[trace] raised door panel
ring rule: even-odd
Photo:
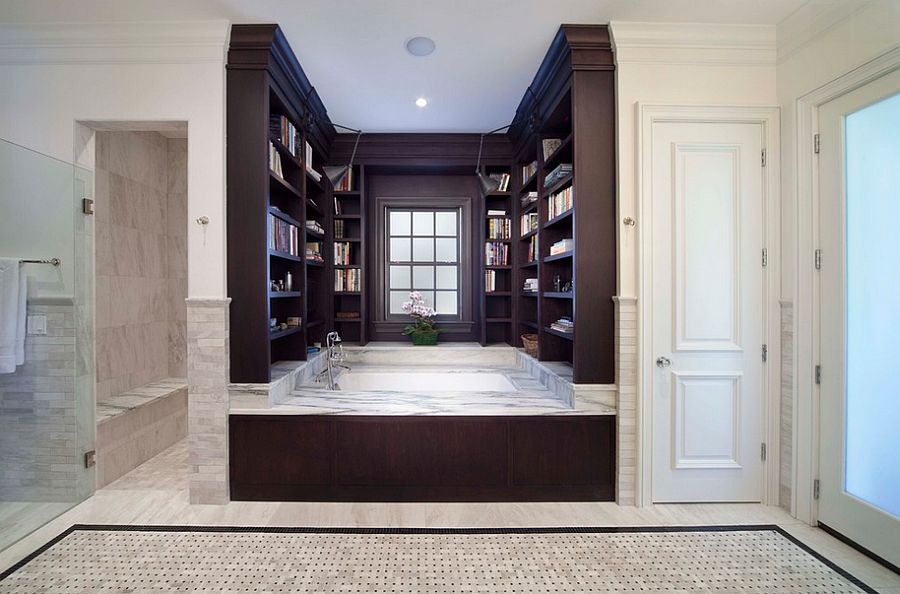
[[[740,418],[741,374],[719,374],[673,373],[674,413],[672,417],[672,431],[674,446],[672,450],[672,468],[685,469],[740,468]]]

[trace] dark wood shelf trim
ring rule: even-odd
[[[315,320],[308,322],[306,326],[307,328],[308,329],[313,328],[320,325],[324,323],[324,321],[322,320]]]
[[[558,254],[544,257],[542,262],[547,263],[567,259],[571,259],[574,255],[574,250],[569,251]]]
[[[345,238],[335,237],[333,242],[349,242],[354,243],[363,241],[358,237],[354,238]]]
[[[552,154],[545,158],[543,163],[544,169],[548,169],[552,170],[555,165],[558,165],[557,160],[562,155],[566,153],[571,147],[573,138],[573,134],[570,132],[566,137],[562,139],[562,143]]]
[[[306,226],[306,231],[307,235],[309,235],[315,238],[324,240],[326,238],[325,234],[319,232],[314,230],[307,227]]]
[[[319,261],[310,259],[305,260],[307,264],[316,267],[322,267],[324,266],[324,262]]]
[[[358,190],[351,190],[347,191],[334,191],[333,194],[339,197],[344,196],[360,196],[361,192]]]
[[[527,298],[537,298],[539,294],[538,292],[530,292],[524,291],[520,293],[521,296]]]
[[[544,189],[542,193],[540,194],[542,198],[548,197],[564,188],[572,183],[574,176],[573,174],[569,174],[558,181],[551,186]]]
[[[530,239],[530,238],[538,233],[538,229],[537,229],[530,231],[520,236],[519,240],[525,240]]]
[[[304,263],[304,259],[300,257],[292,255],[288,253],[270,249],[268,252],[269,256],[291,261]]]
[[[302,291],[291,291],[271,292],[270,290],[269,297],[271,299],[294,298],[298,298],[302,297]]]
[[[511,270],[512,268],[511,266],[507,265],[489,265],[491,266],[486,265],[484,269],[493,270]]]
[[[276,187],[286,191],[292,194],[298,198],[303,199],[303,193],[298,189],[270,169],[269,172],[269,177],[270,181],[275,181]]]
[[[574,341],[574,333],[566,333],[558,331],[548,326],[543,328],[543,331],[548,334],[570,341]]]
[[[570,292],[546,292],[542,293],[543,298],[558,299],[568,299],[570,300],[574,298],[574,293]]]
[[[335,264],[334,267],[336,269],[341,269],[343,270],[348,269],[360,269],[363,267],[362,266],[358,264],[344,265]]]
[[[357,214],[342,214],[338,215],[334,215],[334,219],[339,220],[346,220],[361,219],[361,215]]]
[[[508,323],[512,321],[512,319],[510,318],[486,318],[486,323]]]
[[[282,156],[287,158],[287,162],[293,166],[300,168],[303,168],[302,159],[292,154],[286,145],[284,145],[281,141],[277,140],[274,136],[270,135],[269,139]]]
[[[560,223],[571,219],[571,218],[574,213],[574,208],[570,208],[570,209],[543,223],[543,228],[549,228],[554,226]]]
[[[270,214],[300,229],[304,227],[302,223],[278,209],[274,208],[270,206],[268,210]]]
[[[359,291],[337,291],[337,290],[333,292],[337,296],[360,296],[362,293]]]
[[[299,327],[289,328],[285,330],[270,333],[270,341],[276,340],[284,337],[292,335],[297,333],[302,332],[302,326],[297,326]]]
[[[509,291],[485,291],[485,297],[507,297],[513,294]]]
[[[361,323],[361,318],[341,318],[337,317],[332,320],[336,323]]]
[[[534,261],[524,263],[519,266],[521,268],[529,268],[534,267],[538,265],[538,261],[534,259]]]
[[[316,180],[310,172],[309,170],[304,167],[304,171],[307,178],[310,183],[317,189],[321,191],[325,191],[326,189],[324,182],[319,180]],[[324,181],[324,174],[322,174],[323,178]]]
[[[520,214],[526,214],[533,211],[537,209],[538,203],[538,199],[524,206],[521,206],[520,210]]]
[[[520,324],[527,327],[531,328],[538,331],[539,327],[536,322],[525,320],[521,321],[520,320]]]

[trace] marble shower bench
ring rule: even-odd
[[[183,378],[166,378],[98,401],[96,409],[97,433],[96,437],[97,489],[104,487],[187,436],[187,381]]]

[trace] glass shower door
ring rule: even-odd
[[[82,199],[92,193],[93,173],[69,163],[0,139],[0,362],[0,551],[91,495],[94,489],[94,470],[85,466],[85,453],[93,450],[94,434],[93,275],[93,221],[82,213]]]

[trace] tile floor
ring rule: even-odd
[[[0,571],[4,570],[75,523],[112,524],[379,527],[509,527],[776,524],[882,594],[900,594],[900,577],[819,530],[797,521],[779,508],[750,504],[673,504],[649,506],[644,508],[621,507],[611,503],[469,503],[447,504],[419,503],[303,503],[233,502],[226,505],[190,505],[188,499],[188,463],[186,442],[181,442],[98,492],[94,496],[0,553]]]

